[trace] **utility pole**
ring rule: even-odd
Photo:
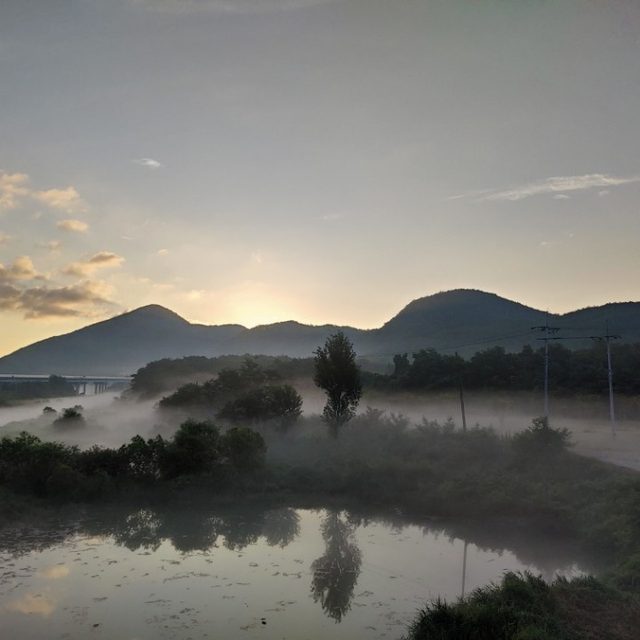
[[[549,340],[552,339],[551,336],[559,331],[561,327],[550,327],[548,321],[548,314],[544,325],[530,328],[535,331],[543,331],[545,337],[537,339],[544,341],[545,346],[544,349],[544,414],[547,426],[549,423]]]
[[[461,412],[462,418],[463,432],[467,432],[466,414],[465,410],[464,389],[463,384],[461,379],[460,381],[459,389],[460,397]]]
[[[461,412],[463,432],[467,432],[467,427],[465,406],[464,393],[463,378],[462,367],[459,374],[459,392]],[[456,350],[455,355],[457,358],[458,354]]]
[[[468,542],[465,536],[464,542],[463,559],[462,578],[461,599],[464,599],[465,593],[466,584],[467,564],[467,552]]]
[[[609,333],[608,321],[606,327],[605,335],[597,336],[574,336],[554,337],[538,338],[541,340],[545,340],[547,345],[549,340],[582,340],[589,339],[600,342],[604,342],[606,346],[607,358],[608,381],[609,399],[609,412],[611,427],[612,437],[616,438],[616,429],[615,412],[613,390],[613,373],[611,351],[611,341],[622,338],[620,335],[614,335]]]
[[[607,320],[605,335],[603,336],[592,336],[591,338],[598,341],[604,341],[606,345],[608,378],[609,404],[609,412],[612,436],[614,439],[616,436],[616,426],[615,411],[613,389],[613,373],[611,351],[611,340],[620,339],[620,335],[614,335],[610,334],[608,321]]]

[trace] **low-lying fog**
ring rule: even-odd
[[[137,434],[146,436],[169,432],[176,426],[175,419],[162,414],[156,409],[157,401],[121,400],[115,392],[93,395],[32,401],[13,407],[0,407],[0,435],[14,434],[24,429],[45,439],[55,439],[85,447],[93,445],[118,446]],[[616,437],[612,437],[607,398],[551,399],[551,425],[570,429],[576,452],[640,470],[640,399],[620,397],[616,399],[617,420]],[[542,399],[539,394],[465,393],[467,427],[489,426],[501,433],[514,433],[528,427],[532,418],[542,413]],[[444,422],[451,419],[459,429],[462,424],[458,392],[413,395],[405,393],[384,394],[372,392],[363,397],[360,408],[363,412],[369,407],[406,416],[411,422],[420,423],[423,419]],[[86,426],[79,429],[64,430],[51,426],[56,414],[43,415],[44,406],[50,406],[58,411],[76,404],[83,405]],[[323,394],[310,384],[297,384],[297,388],[304,395],[304,413],[308,416],[321,413],[324,402]]]

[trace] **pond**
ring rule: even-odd
[[[451,599],[500,577],[505,571],[530,570],[551,579],[556,575],[574,576],[594,569],[592,562],[579,556],[572,542],[525,527],[498,523],[475,524],[408,520],[398,515],[374,515],[338,509],[304,509],[248,507],[216,510],[196,508],[95,509],[61,516],[54,522],[3,530],[0,536],[0,627],[9,639],[67,638],[170,639],[184,640],[201,638],[326,639],[402,638],[407,624],[426,600],[440,596]]]

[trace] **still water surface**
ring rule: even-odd
[[[409,522],[399,517],[365,517],[341,510],[269,509],[255,507],[211,512],[192,509],[95,510],[40,526],[6,530],[0,536],[0,626],[3,638],[22,639],[63,638],[155,639],[248,638],[303,640],[385,638],[401,638],[408,623],[427,599],[439,596],[451,599],[500,577],[504,571],[532,570],[550,579],[557,573],[571,577],[592,569],[587,560],[577,558],[573,546],[527,529],[513,530],[503,525],[487,526]]]

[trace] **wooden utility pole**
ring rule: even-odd
[[[461,412],[463,432],[467,432],[467,427],[466,416],[464,395],[463,374],[463,368],[461,365],[459,372],[459,393]],[[456,358],[459,358],[457,350],[455,353]]]
[[[467,428],[466,417],[465,406],[464,393],[464,389],[462,380],[460,380],[459,388],[460,400],[462,420],[463,432],[466,432]]]

